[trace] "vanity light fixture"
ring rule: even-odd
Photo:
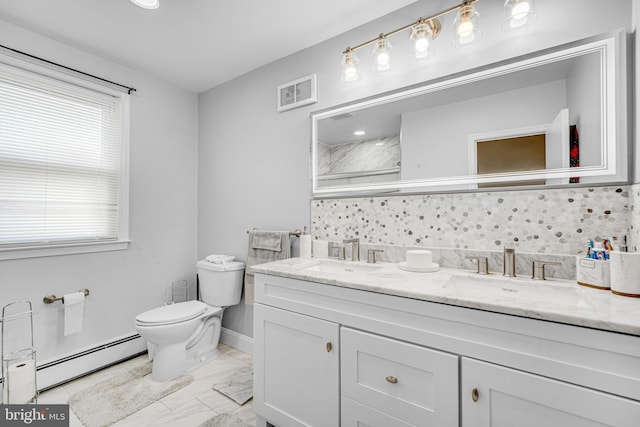
[[[428,53],[428,49],[431,41],[437,38],[441,30],[441,24],[439,20],[435,18],[429,20],[419,19],[417,23],[412,26],[410,38],[414,43],[415,57],[418,59],[425,58]]]
[[[375,59],[377,71],[385,71],[390,68],[391,60],[391,56],[390,54],[392,47],[385,35],[382,32],[379,36],[374,49],[373,52]]]
[[[534,5],[534,0],[506,0],[504,4],[505,16],[502,26],[503,30],[508,31],[520,28],[534,21],[536,16]]]
[[[343,80],[346,82],[352,82],[358,80],[359,76],[357,67],[358,59],[357,57],[350,47],[344,52],[342,64],[344,68],[343,73]]]
[[[437,18],[455,11],[460,11],[457,16],[455,24],[460,44],[466,44],[478,39],[479,33],[477,25],[478,14],[472,4],[480,0],[464,0],[459,4],[451,7],[428,17],[423,18],[387,33],[380,33],[378,37],[364,42],[352,47],[348,47],[342,52],[343,56],[342,62],[343,68],[343,81],[352,82],[359,79],[359,74],[357,68],[357,59],[354,52],[359,49],[375,43],[374,49],[375,65],[378,71],[387,71],[391,66],[391,45],[388,39],[389,37],[406,30],[411,29],[410,40],[414,43],[415,55],[417,59],[426,58],[430,42],[438,36],[441,30],[441,23]]]
[[[470,2],[461,6],[453,22],[454,29],[454,44],[459,45],[465,45],[473,42],[479,40],[481,35],[478,26],[479,15],[474,6]]]
[[[135,5],[145,9],[157,9],[159,6],[159,0],[129,0]]]
[[[414,46],[415,58],[420,59],[427,57],[430,46],[440,33],[442,28],[439,18],[455,11],[455,17],[453,23],[454,45],[459,46],[467,45],[478,41],[482,35],[478,25],[479,21],[479,14],[474,4],[481,0],[463,0],[462,2],[425,18],[420,18],[416,21],[392,31],[385,33],[380,33],[377,37],[354,46],[348,47],[342,52],[343,75],[342,80],[346,82],[356,82],[360,77],[357,67],[358,61],[355,51],[369,45],[374,45],[375,68],[379,71],[387,71],[391,66],[391,45],[389,41],[389,37],[410,29],[411,33],[409,37]],[[502,25],[503,30],[508,31],[521,27],[532,22],[536,17],[533,4],[534,0],[505,0],[504,6],[505,16]]]

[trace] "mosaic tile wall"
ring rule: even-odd
[[[348,238],[358,237],[364,243],[379,245],[394,245],[475,250],[501,251],[504,245],[513,245],[519,252],[572,255],[585,253],[587,239],[618,238],[631,233],[632,240],[638,241],[639,211],[632,209],[632,199],[640,200],[640,185],[628,186],[466,193],[415,195],[315,200],[311,200],[311,233],[315,238],[338,242]],[[631,230],[632,218],[636,226]]]

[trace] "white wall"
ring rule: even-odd
[[[198,222],[199,236],[198,257],[217,252],[231,253],[241,259],[246,259],[247,230],[251,227],[289,229],[309,225],[309,168],[310,112],[390,90],[620,28],[631,28],[631,0],[600,1],[590,0],[536,1],[538,16],[535,25],[518,33],[504,33],[499,29],[503,14],[501,1],[482,1],[476,4],[481,14],[484,36],[479,44],[455,50],[450,44],[452,16],[443,17],[443,29],[438,46],[432,57],[421,63],[413,60],[408,50],[407,34],[396,35],[391,41],[394,46],[394,68],[383,74],[378,74],[371,70],[370,48],[358,51],[364,78],[354,84],[343,84],[340,80],[341,52],[347,47],[372,38],[382,31],[390,31],[429,14],[451,6],[451,1],[421,0],[406,8],[318,45],[277,61],[199,95],[199,193]],[[318,73],[318,103],[282,113],[276,113],[276,86],[312,73]],[[224,323],[226,327],[245,335],[253,335],[251,308],[242,305],[226,310]]]
[[[130,236],[133,242],[128,250],[100,253],[0,261],[0,307],[16,300],[31,300],[37,313],[34,319],[38,362],[45,361],[128,334],[135,333],[134,319],[137,314],[164,302],[165,290],[174,280],[185,279],[195,283],[197,191],[197,96],[146,75],[41,36],[3,21],[0,25],[0,37],[4,45],[136,88],[131,98],[130,203]],[[92,293],[86,300],[83,330],[75,335],[63,336],[63,305],[59,302],[47,305],[42,302],[44,295],[53,293],[57,295],[77,291],[84,286]]]
[[[600,83],[599,61],[597,55],[586,55],[577,59],[575,64],[573,65],[567,78],[567,95],[570,118],[568,123],[577,125],[579,136],[579,157],[581,166],[601,165],[602,161],[600,136],[602,131],[600,106],[601,102],[599,91],[585,91],[584,87],[597,87]],[[582,177],[580,182],[599,182],[599,177]]]
[[[537,85],[439,106],[434,108],[402,114],[402,159],[401,180],[442,177],[465,176],[476,173],[476,167],[470,169],[468,136],[477,134],[498,131],[505,131],[550,123],[562,108],[567,106],[565,80],[559,80],[554,82]]]

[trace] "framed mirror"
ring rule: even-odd
[[[311,165],[312,191],[315,197],[396,192],[479,191],[489,188],[618,183],[627,181],[626,47],[622,33],[594,37],[433,81],[313,113],[311,117],[312,133]]]

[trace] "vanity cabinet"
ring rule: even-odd
[[[628,427],[640,425],[640,337],[456,306],[279,276],[257,273],[254,336],[254,407],[260,419],[276,426],[357,427],[457,426],[470,427],[609,426]]]
[[[262,305],[255,304],[254,312],[254,409],[276,426],[339,426],[339,324]]]

